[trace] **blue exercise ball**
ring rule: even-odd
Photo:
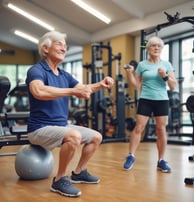
[[[28,180],[36,180],[48,178],[53,169],[54,165],[54,159],[51,151],[47,149],[41,147],[37,145],[25,145],[17,152],[15,160],[15,169],[17,174],[21,179]]]

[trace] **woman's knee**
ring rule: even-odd
[[[143,125],[136,125],[133,132],[138,135],[141,135],[143,132],[145,128]]]
[[[155,127],[157,132],[161,133],[166,131],[166,123],[162,122],[160,123],[156,123],[156,126]]]

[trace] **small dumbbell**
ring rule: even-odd
[[[188,157],[189,161],[194,161],[194,155]]]
[[[129,64],[125,64],[124,67],[124,69],[129,69],[130,68]]]
[[[185,184],[190,185],[194,185],[194,178],[185,178],[184,181]]]

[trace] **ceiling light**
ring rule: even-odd
[[[18,30],[15,30],[14,33],[15,34],[19,36],[32,42],[36,44],[38,44],[38,41],[40,41],[36,38],[32,36]]]
[[[87,4],[85,3],[81,0],[71,0],[71,1],[80,7],[96,17],[107,24],[109,24],[111,21],[111,19],[110,19],[98,11],[91,7]]]
[[[10,3],[6,6],[11,9],[23,16],[34,22],[47,29],[48,30],[53,31],[55,28],[39,19],[33,16],[25,11],[14,5]]]

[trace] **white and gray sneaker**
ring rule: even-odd
[[[77,197],[81,195],[81,191],[77,188],[72,185],[72,184],[66,176],[65,176],[61,178],[57,181],[55,181],[55,176],[53,179],[52,186],[51,184],[50,190],[53,192],[55,192],[65,196],[73,197]]]

